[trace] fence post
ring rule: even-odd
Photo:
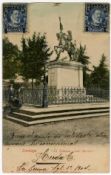
[[[44,83],[43,90],[43,99],[42,106],[43,108],[47,108],[48,106],[48,88],[46,80]]]

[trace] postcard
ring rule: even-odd
[[[3,109],[3,154],[2,158],[3,164],[3,172],[8,173],[98,173],[108,173],[110,160],[109,153],[109,126],[109,84],[110,42],[110,19],[109,15],[110,11],[110,4],[101,2],[97,3],[93,2],[88,3],[82,2],[74,2],[48,3],[44,2],[26,3],[18,3],[8,2],[2,4],[3,22],[3,53],[2,57],[3,61],[3,99],[2,103]]]

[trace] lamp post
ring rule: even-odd
[[[42,106],[43,108],[47,108],[48,106],[48,87],[46,79],[46,74],[45,76],[46,68],[44,64],[44,73],[43,86],[43,97]]]

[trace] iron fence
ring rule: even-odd
[[[42,89],[38,88],[40,89],[24,89],[21,95],[22,103],[28,104],[39,105],[41,106],[42,105],[43,95],[43,89],[41,88]]]
[[[89,103],[104,102],[109,100],[109,90],[104,90],[96,88],[95,89],[75,88],[66,88],[58,89],[50,88],[48,91],[48,103],[51,104],[60,104],[77,103]]]
[[[66,87],[61,89],[57,89],[54,87],[48,87],[47,91],[48,99],[48,103],[49,105],[54,104],[61,104],[78,103],[91,103],[104,102],[109,101],[109,90],[105,90],[98,88],[86,88],[88,89],[82,88],[72,88]],[[23,104],[29,104],[42,106],[43,102],[43,88],[29,89],[25,89],[24,87],[24,90],[19,94],[19,98],[20,98]],[[3,89],[3,101],[6,103],[8,100],[8,91],[7,89]]]
[[[4,88],[3,91],[3,104],[6,104],[8,101],[9,97],[9,93],[7,88]]]
[[[97,97],[109,100],[109,90],[107,89],[96,88],[92,87],[94,88],[86,88],[86,94],[90,94],[89,95],[93,94],[94,97]]]

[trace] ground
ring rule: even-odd
[[[60,122],[55,122],[43,124],[34,125],[29,127],[25,127],[21,125],[5,119],[3,119],[3,143],[6,145],[28,145],[47,144],[79,144],[83,143],[96,144],[104,144],[109,143],[109,116],[103,116],[101,117],[89,118],[73,120],[62,121]]]

